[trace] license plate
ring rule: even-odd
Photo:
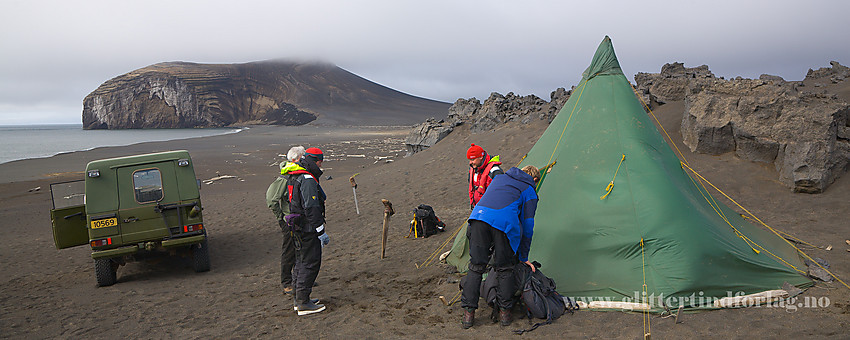
[[[117,226],[117,218],[106,218],[108,219],[92,220],[91,223],[91,228],[94,229],[108,227]]]

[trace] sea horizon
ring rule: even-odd
[[[113,130],[84,130],[81,123],[46,123],[40,124],[0,125],[0,157],[0,164],[19,160],[50,157],[60,154],[94,149],[99,147],[120,146],[149,142],[174,140],[213,136],[240,132],[246,128],[193,128],[171,129],[135,129]]]

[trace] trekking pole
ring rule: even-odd
[[[349,178],[352,188],[354,196],[354,200],[356,211],[358,215],[360,214],[359,207],[357,199],[356,191],[357,185],[355,181],[355,176],[360,173],[356,173]]]
[[[385,208],[383,222],[382,240],[381,251],[381,259],[385,258],[385,253],[387,238],[387,234],[389,223],[390,217],[395,213],[392,207],[392,203],[386,199],[382,199],[382,202]]]

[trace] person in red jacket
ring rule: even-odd
[[[474,207],[481,198],[494,177],[497,175],[504,174],[504,172],[499,166],[501,163],[498,156],[490,157],[483,148],[472,143],[471,146],[467,151],[467,158],[469,161],[470,170],[469,171],[469,187],[470,209]]]

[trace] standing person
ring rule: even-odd
[[[473,210],[468,220],[467,238],[470,244],[470,259],[469,270],[463,288],[461,302],[464,309],[462,325],[465,330],[473,325],[475,311],[478,307],[482,276],[492,256],[498,284],[495,308],[499,307],[499,320],[501,325],[506,326],[511,323],[511,309],[513,305],[513,296],[516,290],[513,269],[517,261],[525,263],[535,270],[534,266],[527,260],[533,235],[534,219],[538,198],[535,187],[540,178],[539,168],[527,166],[521,170],[515,167],[510,168],[505,175],[494,178],[489,188]]]
[[[321,266],[322,247],[329,243],[329,237],[325,230],[325,202],[326,196],[318,182],[322,173],[323,152],[318,148],[312,147],[307,149],[305,155],[297,164],[305,169],[307,173],[300,173],[291,178],[288,186],[290,215],[285,218],[293,220],[295,232],[294,239],[296,254],[295,268],[293,273],[295,286],[295,309],[298,315],[307,315],[323,311],[327,308],[310,297],[312,289]]]
[[[474,207],[478,202],[486,191],[492,180],[497,175],[505,173],[499,166],[501,163],[498,155],[491,158],[489,154],[487,154],[483,148],[472,143],[471,146],[467,151],[467,158],[469,161],[470,170],[469,171],[469,188],[470,208]]]
[[[290,227],[285,222],[284,217],[290,213],[287,188],[287,184],[290,176],[295,175],[300,171],[307,172],[304,168],[297,164],[305,154],[307,150],[302,146],[296,146],[289,149],[287,156],[287,161],[281,162],[280,167],[280,175],[269,187],[266,194],[266,198],[267,204],[274,214],[277,219],[283,235],[281,251],[281,283],[283,288],[283,292],[288,295],[293,293],[292,281],[292,273],[295,261],[295,250],[293,242],[293,233]]]

